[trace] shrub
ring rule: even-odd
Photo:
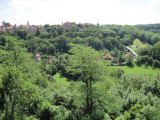
[[[100,120],[104,119],[105,112],[103,111],[105,110],[100,109],[96,109],[98,110],[93,111],[91,115],[92,120]]]
[[[36,117],[32,116],[28,116],[23,119],[25,120],[38,120]]]
[[[117,70],[117,75],[116,73],[117,77],[118,78],[119,78],[125,73],[123,69],[119,68]]]

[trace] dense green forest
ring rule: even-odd
[[[136,28],[143,30],[152,32],[156,33],[160,33],[160,24],[158,23],[154,24],[150,24],[140,25],[135,25]]]
[[[0,33],[0,120],[130,120],[134,119],[139,120],[160,120],[160,75],[159,71],[160,65],[160,43],[159,24],[153,25],[139,25],[135,26],[109,25],[99,26],[87,24],[84,25],[78,24],[69,28],[64,28],[63,26],[55,27],[46,24],[45,27],[48,31],[42,34],[38,28],[36,33],[27,34],[28,31],[20,30],[10,33]],[[154,73],[152,74],[132,72],[131,73],[127,72],[135,68],[141,68],[145,70],[149,69]],[[129,51],[123,46],[129,46],[134,49],[138,54],[137,58],[133,53],[127,56],[125,55]],[[111,61],[104,60],[104,55],[109,54],[115,59]],[[41,61],[37,61],[34,56],[38,53],[41,57]],[[141,44],[134,45],[135,41],[139,41]],[[128,69],[125,71],[125,66]],[[49,57],[51,61],[48,60]]]

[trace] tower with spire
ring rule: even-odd
[[[27,26],[29,26],[29,21],[27,19]]]
[[[5,21],[3,20],[2,25],[4,28],[5,24]]]
[[[29,30],[29,21],[27,19],[27,30]]]

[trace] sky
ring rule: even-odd
[[[143,24],[160,23],[160,0],[0,0],[0,25],[3,20],[12,24],[12,25],[16,24],[19,25],[23,24],[27,24],[27,20],[29,21],[30,25],[38,25],[51,24],[49,25],[56,24],[61,24],[67,21],[72,22],[80,23],[107,24],[115,24],[128,25]]]

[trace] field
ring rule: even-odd
[[[122,68],[126,74],[134,73],[138,74],[147,75],[153,77],[156,75],[158,74],[156,73],[160,73],[160,69],[159,68],[153,69],[153,67],[149,66],[147,67],[143,65],[141,66],[134,65],[133,67],[125,66],[109,66],[105,67],[108,69],[109,68],[111,70],[116,70],[118,68]],[[70,80],[67,78],[60,75],[62,74],[58,73],[53,76],[54,80],[56,80],[56,83],[57,87],[64,86],[68,86],[70,84]],[[99,82],[95,85],[98,86],[100,85],[101,87],[102,85],[101,81],[99,84]]]
[[[133,45],[130,45],[132,50],[135,51],[137,51],[138,48],[141,48],[146,46],[148,44],[143,44],[139,39],[135,39],[133,42]]]
[[[117,68],[122,68],[125,72],[126,73],[135,73],[144,75],[153,76],[157,74],[158,73],[160,73],[160,69],[156,68],[157,69],[153,69],[153,67],[149,66],[147,67],[143,65],[142,66],[138,66],[134,65],[133,67],[123,66],[112,66],[110,67]]]
[[[66,79],[68,78],[62,76],[60,75],[62,74],[58,73],[53,76],[54,80],[56,80],[56,83],[58,87],[62,85],[66,85],[66,86],[70,84],[69,80],[70,82],[70,80]]]

